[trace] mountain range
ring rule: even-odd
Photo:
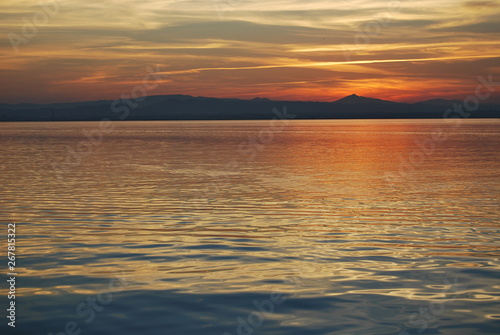
[[[383,119],[460,117],[483,118],[500,118],[500,104],[482,103],[474,110],[467,112],[463,101],[457,100],[434,99],[415,103],[401,103],[359,96],[352,94],[336,101],[328,102],[294,101],[276,101],[265,98],[255,98],[250,100],[223,98],[195,97],[187,95],[164,95],[150,96],[133,100],[104,100],[84,102],[48,104],[0,104],[0,121],[98,121],[106,118],[112,120],[223,120],[268,119],[275,117],[275,110],[282,111],[285,105],[289,114],[295,115],[295,119]],[[461,114],[446,111],[450,109],[463,110]]]

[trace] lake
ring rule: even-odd
[[[498,334],[500,330],[500,205],[500,119],[470,119],[466,120],[346,120],[168,121],[0,123],[1,176],[0,219],[5,222],[2,248],[6,248],[7,223],[16,222],[17,292],[16,330],[20,334],[148,334],[203,335],[266,334],[272,335],[383,334]],[[2,315],[1,333],[13,331]],[[0,299],[6,302],[7,288],[4,280]]]

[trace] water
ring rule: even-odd
[[[500,186],[500,120],[464,120],[458,125],[442,120],[292,120],[271,125],[269,121],[114,122],[112,128],[100,128],[98,122],[0,123],[2,178],[0,204],[0,221],[17,223],[17,283],[18,303],[16,331],[21,334],[147,334],[463,334],[498,334],[500,330],[499,202]],[[2,284],[1,301],[6,301],[6,285]],[[0,328],[12,333],[4,318]]]

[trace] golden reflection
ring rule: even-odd
[[[17,205],[1,200],[4,220],[19,222],[19,246],[23,259],[18,268],[23,277],[31,279],[17,289],[21,295],[95,294],[107,289],[110,281],[121,277],[127,284],[122,290],[169,290],[198,294],[276,291],[301,296],[341,296],[347,294],[376,295],[422,301],[448,298],[445,280],[466,285],[480,277],[483,286],[464,290],[456,299],[475,301],[495,301],[498,284],[480,272],[498,270],[500,251],[497,241],[498,220],[494,210],[499,192],[490,181],[487,197],[482,182],[495,171],[499,136],[482,137],[478,134],[497,134],[498,120],[479,126],[472,120],[459,129],[448,129],[451,139],[399,183],[388,185],[383,173],[397,170],[399,161],[418,147],[415,141],[427,138],[435,127],[447,127],[439,121],[419,120],[319,121],[292,121],[256,154],[252,160],[238,151],[238,145],[268,126],[268,121],[236,122],[144,122],[116,123],[117,131],[109,135],[93,153],[68,171],[62,184],[55,181],[49,157],[64,157],[65,148],[82,139],[75,135],[92,128],[94,123],[46,124],[34,133],[25,125],[15,124],[7,132],[9,145],[3,148],[11,159],[4,172],[6,193]],[[220,183],[220,190],[207,190],[215,176],[224,177],[224,164],[236,159],[240,166]],[[29,158],[20,154],[26,139],[36,136],[45,149],[33,151]],[[472,154],[476,144],[489,154],[480,159]],[[472,177],[459,175],[465,171],[475,171],[475,184],[470,183]],[[26,173],[19,174],[20,165]]]

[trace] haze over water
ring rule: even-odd
[[[0,220],[17,223],[18,263],[18,330],[24,334],[61,333],[68,322],[75,322],[84,334],[322,334],[499,334],[500,248],[499,206],[500,184],[500,120],[464,120],[458,128],[443,120],[289,120],[282,130],[269,131],[269,121],[200,121],[114,122],[115,129],[93,146],[89,154],[81,154],[64,164],[69,152],[77,150],[79,143],[90,143],[83,134],[100,128],[97,122],[1,123],[2,180],[0,202]],[[80,304],[101,294],[108,293],[106,304],[101,303],[91,322],[89,309],[79,309]],[[424,154],[419,143],[428,143],[438,127],[448,136]],[[258,306],[273,295],[282,297],[262,319],[257,318]],[[113,278],[119,278],[124,285],[110,289]]]

